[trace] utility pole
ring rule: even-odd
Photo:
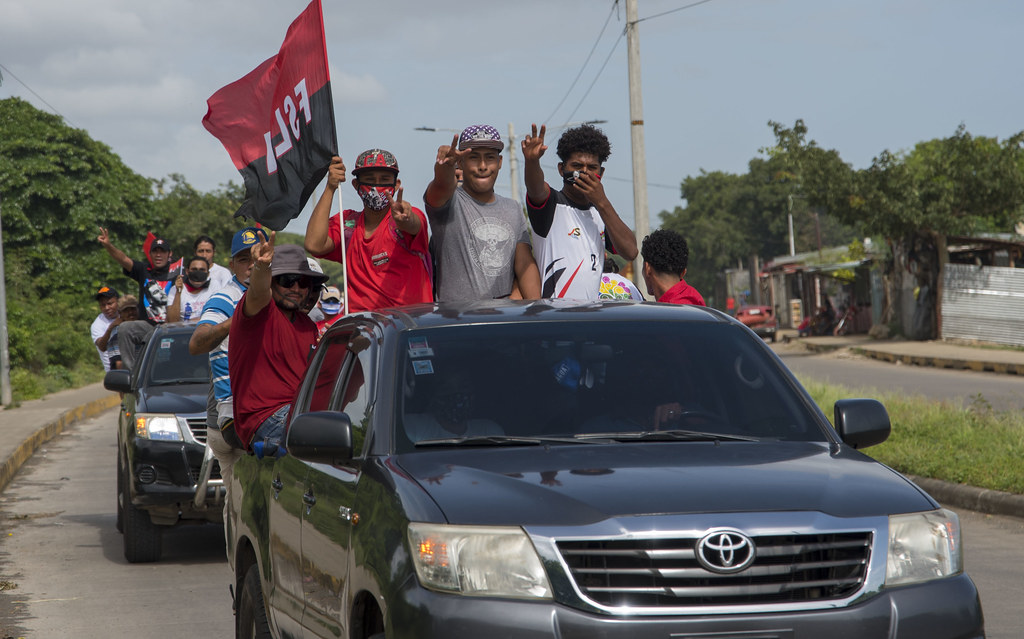
[[[0,401],[5,406],[9,406],[13,402],[10,373],[9,342],[6,303],[6,295],[4,265],[2,242],[2,221],[0,221],[0,388]],[[0,199],[0,220],[2,220],[2,199]]]
[[[638,0],[626,0],[626,27],[628,58],[629,101],[630,107],[633,193],[634,198],[635,233],[639,242],[649,234],[648,208],[643,119],[640,54],[638,28]],[[638,255],[634,263],[633,280],[640,286],[642,278],[642,258]]]
[[[788,197],[788,224],[789,246],[789,256],[795,256],[795,248],[794,233],[792,209],[793,209],[793,197],[791,193]]]
[[[509,121],[508,128],[508,147],[510,162],[509,162],[511,186],[510,194],[512,199],[520,203],[518,186],[519,182],[518,160],[516,152],[515,139],[514,124]]]

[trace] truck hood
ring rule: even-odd
[[[838,517],[860,517],[929,510],[938,507],[926,494],[896,472],[845,446],[833,455],[828,444],[815,442],[661,442],[643,443],[539,446],[508,448],[476,448],[424,450],[398,456],[394,461],[428,493],[449,523],[489,525],[584,525],[611,518],[637,515],[761,511],[816,511]]]
[[[177,414],[184,415],[203,413],[207,412],[207,405],[209,384],[176,384],[178,385],[152,386],[139,390],[136,409],[140,412]]]

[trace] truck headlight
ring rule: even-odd
[[[886,579],[886,586],[904,585],[943,578],[960,573],[963,568],[963,563],[959,520],[957,514],[945,509],[941,509],[930,512],[890,516]]]
[[[183,441],[183,436],[179,419],[176,415],[141,413],[136,413],[135,418],[136,437],[148,439],[167,441]]]
[[[431,589],[463,595],[547,599],[551,598],[551,586],[535,548],[525,531],[517,527],[462,526],[419,523],[410,523],[408,533],[414,564],[421,584]]]

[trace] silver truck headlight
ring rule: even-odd
[[[890,516],[887,560],[886,587],[923,582],[947,577],[960,573],[963,568],[963,561],[959,520],[957,514],[945,509],[941,509],[930,512]]]
[[[525,531],[517,527],[464,526],[419,523],[409,523],[408,535],[414,564],[421,584],[428,588],[460,595],[551,599],[551,586],[535,548]]]
[[[135,413],[135,424],[136,436],[140,438],[165,441],[183,441],[180,419],[172,414]]]

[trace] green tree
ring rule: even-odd
[[[805,193],[810,202],[827,207],[843,221],[860,223],[867,233],[885,236],[890,250],[890,259],[883,271],[887,294],[882,316],[883,323],[901,319],[894,311],[904,305],[900,298],[902,273],[913,273],[915,288],[918,292],[911,325],[902,327],[904,333],[919,340],[937,337],[936,309],[938,302],[939,279],[947,235],[965,235],[986,231],[1008,232],[1024,210],[1024,131],[1004,140],[971,136],[962,124],[951,137],[919,143],[908,153],[881,152],[867,169],[841,178],[826,165],[810,166]]]
[[[767,260],[789,252],[788,215],[793,212],[796,251],[803,252],[817,248],[820,240],[824,245],[847,244],[858,235],[856,225],[844,224],[806,196],[808,180],[812,188],[819,188],[815,181],[819,173],[805,170],[805,166],[825,167],[842,175],[848,181],[849,167],[843,163],[836,152],[821,149],[812,141],[806,142],[806,128],[800,120],[792,130],[772,122],[778,145],[761,150],[764,157],[752,158],[744,175],[702,171],[700,175],[684,178],[680,192],[687,205],[660,214],[663,227],[678,231],[688,239],[691,252],[687,280],[702,291],[713,292],[716,277],[725,269]]]
[[[59,117],[40,111],[19,98],[0,99],[0,204],[2,208],[9,337],[14,397],[20,398],[18,383],[28,384],[32,374],[41,376],[43,387],[32,390],[32,394],[54,390],[77,380],[80,374],[95,376],[97,362],[88,328],[97,311],[92,295],[102,283],[125,287],[128,281],[95,241],[99,225],[110,227],[112,235],[125,246],[135,244],[153,219],[150,181],[130,170],[107,146],[90,138],[84,131],[67,127]]]
[[[172,174],[166,178],[154,181],[156,219],[154,232],[169,240],[178,258],[190,256],[196,236],[207,235],[214,239],[217,248],[216,261],[225,267],[230,257],[231,241],[235,232],[248,224],[244,219],[234,217],[244,198],[244,186],[229,182],[210,192],[200,192],[188,183],[181,174]]]

